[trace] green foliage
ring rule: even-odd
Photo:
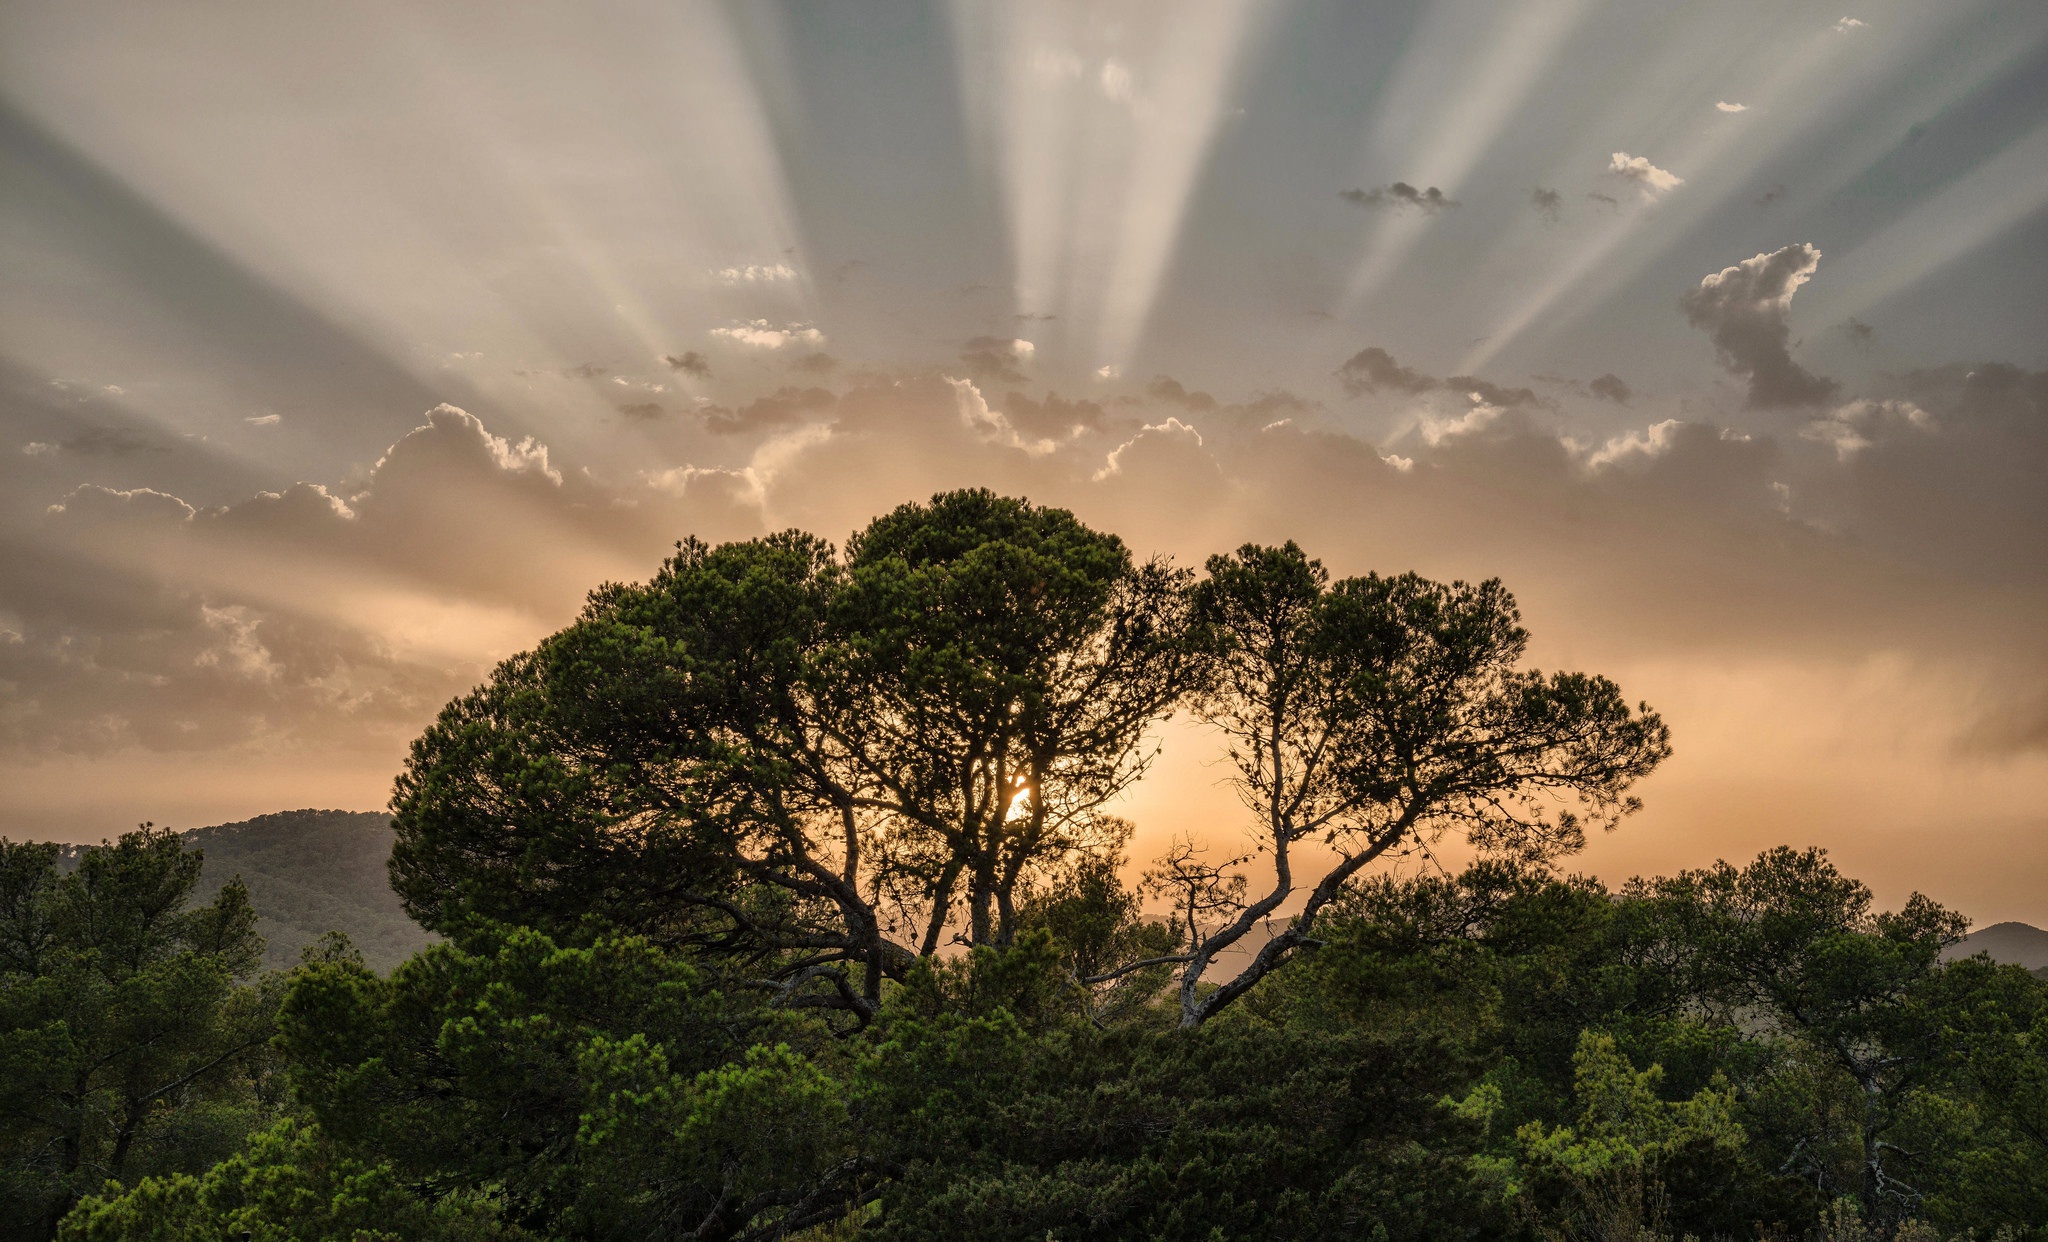
[[[85,849],[70,873],[59,872],[57,847],[0,841],[0,1119],[0,1217],[13,1237],[43,1238],[85,1190],[158,1170],[203,1168],[232,1149],[263,1109],[252,1080],[270,1035],[274,998],[238,983],[251,974],[263,950],[246,890],[231,880],[206,905],[190,905],[202,863],[174,834],[145,827],[110,844]]]
[[[476,932],[464,946],[434,945],[385,979],[346,959],[312,963],[295,978],[279,1019],[279,1045],[290,1062],[295,1093],[341,1150],[387,1165],[404,1184],[491,1198],[507,1222],[551,1235],[626,1237],[695,1229],[719,1238],[783,1216],[834,1218],[860,1195],[865,1164],[851,1148],[840,1088],[799,1046],[818,1048],[819,1031],[751,1000],[723,995],[703,970],[636,937],[600,937],[587,946],[562,946],[530,928]]]
[[[86,1198],[65,1221],[57,1237],[63,1242],[514,1242],[527,1235],[496,1223],[491,1204],[480,1198],[449,1196],[429,1204],[400,1184],[388,1164],[369,1165],[336,1152],[315,1127],[287,1120],[252,1136],[247,1148],[196,1177],[184,1173],[144,1180],[126,1192]]]

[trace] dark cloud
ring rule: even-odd
[[[1215,411],[1220,403],[1208,392],[1188,390],[1178,381],[1169,377],[1161,376],[1155,378],[1146,388],[1147,395],[1155,400],[1197,412]]]
[[[711,371],[708,360],[698,351],[686,351],[681,353],[664,355],[661,360],[672,370],[700,378],[709,378]]]
[[[623,405],[619,407],[619,412],[630,419],[648,421],[660,419],[667,413],[661,405],[651,402]]]
[[[2048,751],[2048,692],[2043,692],[2032,699],[1996,704],[1964,730],[1957,740],[1957,750],[1965,755],[1980,755],[2000,758]]]
[[[1629,385],[1612,373],[1605,373],[1588,382],[1588,390],[1594,395],[1621,405],[1627,405],[1632,395]]]
[[[1724,368],[1748,381],[1747,405],[1752,408],[1779,408],[1817,405],[1833,396],[1838,386],[1834,380],[1811,374],[1790,358],[1789,306],[1794,294],[1816,271],[1822,254],[1810,244],[1799,243],[1751,258],[1703,278],[1700,285],[1681,296],[1680,304],[1690,324],[1710,334]]]
[[[1080,431],[1097,431],[1104,427],[1104,411],[1098,403],[1084,399],[1070,400],[1049,392],[1043,401],[1037,401],[1020,392],[1012,391],[1003,398],[997,407],[1021,433],[1043,439],[1064,439]]]
[[[1423,392],[1439,386],[1435,378],[1399,365],[1387,351],[1379,347],[1368,347],[1353,355],[1338,368],[1336,375],[1346,392],[1352,396],[1389,389],[1411,393]]]
[[[715,434],[728,435],[787,426],[803,421],[811,421],[822,412],[832,409],[838,399],[828,390],[816,387],[801,388],[785,386],[774,393],[758,398],[733,412],[713,405],[701,411],[707,429]]]
[[[1562,199],[1560,191],[1538,187],[1532,190],[1530,200],[1532,207],[1547,220],[1554,223],[1560,219]]]
[[[1385,207],[1400,208],[1413,208],[1429,213],[1457,207],[1460,203],[1449,198],[1436,186],[1421,190],[1405,182],[1396,181],[1388,186],[1371,190],[1349,189],[1340,192],[1339,197],[1361,208],[1376,209]]]
[[[1597,192],[1589,192],[1586,196],[1588,200],[1602,204],[1610,209],[1619,209],[1619,200],[1612,196]]]
[[[1490,405],[1509,408],[1542,403],[1534,391],[1526,387],[1509,388],[1472,376],[1451,376],[1444,381],[1444,387],[1471,394]]]
[[[965,342],[959,358],[976,380],[993,381],[1008,384],[1023,384],[1027,378],[1019,365],[1035,351],[1031,342],[1013,338],[977,336]]]
[[[1787,195],[1788,191],[1783,184],[1774,184],[1756,200],[1756,205],[1760,207],[1770,207],[1783,200]]]
[[[789,366],[791,371],[820,376],[828,374],[835,370],[839,364],[837,359],[827,353],[815,351],[800,356],[792,360]]]
[[[1860,348],[1866,350],[1873,344],[1877,332],[1873,326],[1852,316],[1845,323],[1845,330],[1856,345]]]

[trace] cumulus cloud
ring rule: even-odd
[[[1609,173],[1636,184],[1647,198],[1655,198],[1683,184],[1683,178],[1652,164],[1648,158],[1617,151],[1612,153],[1608,169]]]
[[[816,328],[802,324],[786,324],[778,326],[765,319],[756,319],[732,326],[711,329],[711,334],[751,347],[768,350],[779,350],[792,343],[816,346],[825,342],[824,334]]]
[[[1802,437],[1831,445],[1839,458],[1846,460],[1858,452],[1870,448],[1889,428],[1908,428],[1926,433],[1933,429],[1933,420],[1927,412],[1910,401],[1858,399],[1835,408],[1808,423],[1801,431]]]
[[[1613,373],[1605,373],[1589,382],[1588,389],[1593,395],[1620,405],[1627,405],[1632,395],[1631,387]]]
[[[702,354],[696,351],[686,351],[679,353],[663,355],[661,361],[672,370],[698,378],[708,378],[711,373],[709,362]]]
[[[1147,386],[1146,395],[1154,400],[1198,412],[1212,411],[1218,408],[1219,402],[1208,392],[1187,390],[1178,380],[1160,375]]]
[[[1084,431],[1102,430],[1105,423],[1105,412],[1099,403],[1086,400],[1070,400],[1049,392],[1043,400],[1035,400],[1023,393],[1011,391],[998,403],[1002,412],[1020,431],[1041,438],[1065,439]]]
[[[1432,447],[1443,446],[1446,442],[1476,435],[1494,427],[1501,420],[1506,408],[1486,401],[1478,393],[1470,395],[1471,406],[1456,418],[1447,418],[1426,412],[1419,418],[1418,429],[1425,443]]]
[[[1748,110],[1747,105],[1737,102],[1719,101],[1714,105],[1719,112],[1731,114],[1744,112]]]
[[[813,422],[836,405],[837,397],[828,390],[817,387],[801,388],[786,386],[771,394],[760,397],[734,411],[715,406],[706,407],[702,412],[706,429],[716,434],[726,435],[786,427],[801,422]]]
[[[748,264],[717,269],[713,274],[720,282],[729,285],[749,285],[783,283],[797,280],[798,273],[790,266],[780,263],[766,265]]]
[[[1474,376],[1450,376],[1443,382],[1444,387],[1467,394],[1473,400],[1505,409],[1542,403],[1535,392],[1527,387],[1505,387]]]
[[[1435,378],[1402,366],[1382,347],[1367,347],[1348,358],[1337,370],[1336,375],[1346,392],[1353,396],[1385,390],[1418,393],[1437,387],[1439,383]]]
[[[970,380],[947,377],[946,382],[952,387],[960,422],[992,443],[1038,455],[1050,453],[1057,447],[1050,439],[1025,437],[1002,411],[991,408],[980,389]]]
[[[1137,466],[1140,461],[1151,457],[1164,456],[1171,460],[1205,448],[1204,438],[1197,429],[1175,417],[1170,417],[1160,423],[1143,425],[1136,434],[1108,453],[1103,466],[1092,475],[1093,480],[1099,482],[1123,474]],[[1203,454],[1201,460],[1209,465],[1209,474],[1214,472],[1214,462]]]
[[[1710,334],[1724,368],[1748,381],[1747,403],[1752,409],[1817,405],[1833,395],[1838,385],[1833,380],[1810,373],[1791,359],[1789,309],[1794,293],[1816,273],[1821,254],[1812,244],[1799,243],[1751,258],[1703,278],[1699,286],[1683,295],[1679,303],[1690,324]]]
[[[1035,344],[1021,338],[1001,338],[990,336],[977,336],[965,342],[959,359],[976,378],[1018,384],[1026,381],[1020,366],[1035,355]]]
[[[1355,188],[1341,191],[1339,197],[1359,207],[1368,209],[1391,208],[1414,209],[1430,214],[1459,206],[1459,202],[1448,197],[1437,187],[1432,186],[1419,190],[1409,183],[1397,181],[1387,186],[1370,190]]]

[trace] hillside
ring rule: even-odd
[[[2025,923],[2010,921],[1991,925],[1972,932],[1961,944],[1951,949],[1945,956],[1958,957],[1982,952],[2001,963],[2021,965],[2048,979],[2048,931]]]
[[[188,845],[205,851],[199,898],[208,899],[232,876],[241,875],[259,915],[259,931],[266,940],[265,968],[283,968],[297,963],[301,949],[331,930],[345,931],[372,967],[386,972],[432,938],[408,918],[389,886],[386,866],[394,838],[387,813],[299,810],[263,815],[247,821],[183,832]]]
[[[241,822],[181,832],[189,847],[203,851],[204,861],[195,901],[209,901],[232,876],[241,875],[259,917],[258,930],[266,942],[264,969],[283,969],[298,963],[301,950],[331,930],[345,932],[371,966],[385,973],[434,938],[409,919],[389,885],[386,864],[394,840],[389,816],[383,813],[308,809],[268,814]],[[83,846],[67,846],[59,866],[72,868]]]

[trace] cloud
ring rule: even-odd
[[[1834,25],[1833,29],[1839,33],[1845,33],[1866,27],[1867,23],[1859,19],[1848,16],[1842,16]]]
[[[1365,209],[1392,208],[1413,208],[1429,214],[1459,206],[1458,201],[1449,198],[1435,185],[1421,191],[1406,182],[1395,181],[1388,186],[1371,190],[1350,189],[1339,192],[1339,198]]]
[[[169,453],[176,443],[156,432],[137,428],[88,426],[59,441],[32,442],[24,446],[22,452],[30,457],[48,457],[60,454],[91,458],[118,458]]]
[[[275,413],[245,417],[244,422],[249,425],[259,427],[277,426],[281,421],[281,416]]]
[[[1214,411],[1220,406],[1217,400],[1207,392],[1187,390],[1178,380],[1163,376],[1155,378],[1146,388],[1146,394],[1154,400],[1197,412]]]
[[[819,351],[815,351],[792,359],[789,365],[790,370],[802,373],[822,376],[830,373],[838,367],[838,360],[829,354]]]
[[[665,408],[659,404],[651,402],[623,405],[618,408],[619,412],[630,419],[642,421],[650,421],[659,419],[665,416],[666,412]]]
[[[1102,467],[1091,478],[1098,482],[1123,474],[1143,463],[1172,465],[1176,459],[1185,459],[1190,452],[1199,452],[1206,444],[1198,429],[1170,416],[1163,423],[1143,425],[1137,434],[1109,452]],[[1202,453],[1199,459],[1207,465],[1206,473],[1215,473],[1215,463],[1208,455]]]
[[[1731,114],[1744,112],[1748,110],[1747,105],[1737,102],[1719,101],[1714,105],[1719,112]]]
[[[686,351],[681,353],[663,355],[661,361],[672,370],[699,378],[707,378],[712,374],[708,360],[701,353],[694,351]]]
[[[1680,297],[1680,305],[1690,323],[1711,335],[1723,367],[1748,381],[1747,405],[1751,408],[1777,408],[1816,405],[1828,399],[1838,389],[1835,381],[1808,372],[1790,358],[1789,307],[1796,290],[1815,274],[1822,253],[1810,244],[1800,243],[1756,256],[1703,278],[1699,286]]]
[[[1055,393],[1048,393],[1043,401],[1034,400],[1022,393],[1012,391],[999,402],[1000,411],[1021,431],[1037,437],[1065,439],[1084,431],[1101,430],[1105,424],[1105,412],[1098,403],[1086,400],[1068,400]]]
[[[1625,152],[1612,152],[1608,170],[1611,174],[1636,183],[1646,197],[1653,199],[1683,184],[1684,180],[1673,173],[1655,166],[1645,157],[1631,156]]]
[[[1041,455],[1053,452],[1056,446],[1049,438],[1025,438],[1002,411],[991,408],[979,388],[971,380],[946,377],[945,381],[953,389],[958,417],[963,425],[981,434],[987,441],[1008,448],[1020,449],[1031,455]]]
[[[1368,347],[1354,354],[1338,368],[1336,375],[1348,395],[1357,396],[1386,389],[1411,393],[1423,392],[1438,386],[1438,381],[1432,377],[1399,365],[1387,351],[1379,347]]]
[[[1840,459],[1846,460],[1858,452],[1871,447],[1889,430],[1904,427],[1927,433],[1933,429],[1933,420],[1927,412],[1910,401],[1859,399],[1833,409],[1810,422],[1801,431],[1802,437],[1831,445]]]
[[[703,411],[705,428],[715,434],[728,435],[789,426],[800,422],[819,421],[818,416],[836,405],[837,397],[828,390],[816,387],[802,388],[784,386],[772,394],[760,397],[732,412],[716,406],[708,407]]]
[[[1426,444],[1433,448],[1441,446],[1452,440],[1473,436],[1493,428],[1502,418],[1504,407],[1487,402],[1478,394],[1470,395],[1471,407],[1456,418],[1444,418],[1432,413],[1424,413],[1419,420],[1419,430]]]
[[[1611,372],[1599,376],[1589,382],[1588,389],[1594,395],[1621,405],[1627,405],[1632,395],[1631,387]]]
[[[1619,200],[1612,196],[1596,192],[1589,192],[1586,196],[1589,200],[1597,202],[1611,208],[1619,208]]]
[[[960,360],[976,378],[1015,384],[1025,383],[1026,378],[1019,365],[1030,360],[1035,355],[1035,345],[1026,339],[978,336],[965,341]]]
[[[751,347],[769,350],[778,350],[792,343],[816,346],[825,342],[824,334],[815,328],[801,324],[774,325],[769,320],[757,319],[733,326],[712,329],[711,334]]]
[[[784,283],[796,280],[799,273],[786,264],[777,263],[765,265],[750,264],[717,269],[711,274],[722,283],[729,285],[744,285]]]
[[[1474,400],[1505,409],[1541,403],[1536,393],[1527,387],[1509,388],[1472,376],[1452,376],[1445,379],[1443,387],[1466,393]]]
[[[1122,368],[1114,364],[1107,364],[1096,369],[1094,375],[1096,379],[1104,381],[1114,380],[1121,377]]]
[[[1782,184],[1774,184],[1756,200],[1756,205],[1760,207],[1770,207],[1785,198],[1787,194],[1787,188]]]
[[[1852,316],[1844,324],[1845,330],[1860,349],[1867,350],[1874,341],[1877,330],[1871,325]]]
[[[1558,190],[1538,187],[1532,190],[1530,200],[1532,207],[1547,220],[1554,223],[1560,219],[1562,198]]]

